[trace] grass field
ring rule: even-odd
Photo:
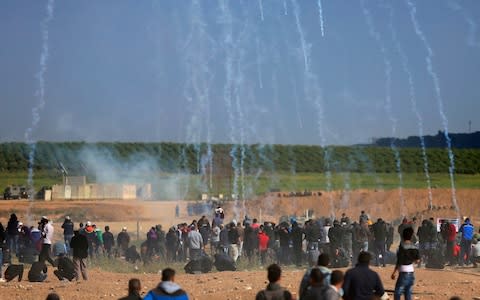
[[[322,173],[281,173],[269,174],[265,173],[257,176],[245,176],[244,183],[240,178],[237,182],[239,191],[243,189],[248,197],[256,194],[260,194],[275,189],[285,191],[326,190],[328,185],[334,190],[377,189],[391,189],[400,187],[399,175],[395,173],[332,173],[330,177]],[[199,195],[207,189],[204,180],[200,175],[156,174],[147,174],[144,179],[140,177],[139,181],[152,183],[154,195],[159,199],[180,198],[197,199]],[[403,188],[427,188],[427,181],[424,173],[402,173]],[[1,190],[9,184],[26,185],[28,176],[26,172],[16,172],[10,173],[6,172],[0,174],[0,186]],[[36,191],[43,186],[51,186],[55,184],[61,184],[62,180],[60,176],[43,172],[34,173],[34,184]],[[455,188],[480,188],[480,174],[471,175],[457,174],[455,178]],[[431,187],[436,188],[450,188],[450,175],[445,173],[430,173]],[[213,183],[210,193],[215,194],[222,193],[226,195],[230,194],[229,189],[233,188],[233,178],[230,184],[226,178]]]

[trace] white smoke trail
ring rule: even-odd
[[[237,162],[236,147],[237,141],[235,135],[235,119],[232,99],[234,70],[233,71],[234,59],[233,54],[235,50],[235,47],[233,39],[233,18],[227,0],[219,0],[219,4],[221,12],[221,16],[220,23],[224,24],[223,35],[223,42],[225,53],[225,83],[223,95],[228,117],[230,142],[233,144],[232,148],[229,154],[232,160],[232,166],[234,170],[233,186],[232,191],[235,196],[234,200],[235,202],[233,209],[235,217],[236,219],[239,215],[238,206],[237,208],[238,200],[238,188],[239,170]]]
[[[421,29],[416,16],[416,5],[410,0],[405,0],[409,10],[411,21],[414,27],[414,31],[423,44],[427,52],[427,56],[425,58],[427,71],[432,79],[436,97],[437,104],[444,131],[444,137],[445,137],[450,165],[449,170],[452,198],[452,202],[457,213],[458,216],[460,213],[456,197],[456,191],[454,178],[455,166],[454,156],[451,145],[451,139],[449,135],[448,124],[448,120],[445,114],[444,110],[439,78],[437,74],[434,70],[432,61],[434,53],[424,33]]]
[[[261,20],[264,21],[264,15],[263,6],[263,2],[262,0],[258,0],[259,7],[260,11]]]
[[[323,9],[321,0],[317,0],[318,9],[319,13],[320,25],[322,38],[325,34],[324,27],[324,24]]]
[[[426,179],[428,192],[429,208],[431,208],[433,204],[433,200],[431,183],[431,179],[429,171],[429,164],[426,149],[425,141],[424,136],[423,121],[423,117],[418,109],[413,75],[410,69],[409,65],[409,61],[402,46],[398,40],[396,30],[395,30],[393,21],[394,17],[394,13],[393,6],[389,4],[386,4],[390,12],[389,27],[393,43],[395,47],[396,51],[400,58],[402,63],[402,67],[404,72],[407,76],[409,87],[409,92],[411,108],[417,120],[418,128],[418,132],[420,140],[422,155],[424,171]]]
[[[309,63],[310,51],[311,46],[306,43],[305,35],[304,33],[300,22],[299,9],[298,2],[297,4],[296,0],[292,0],[293,9],[295,17],[295,19],[297,30],[298,33],[300,38],[301,48],[303,55],[304,61],[305,73],[309,73],[310,71],[310,61]]]
[[[467,45],[471,47],[480,47],[480,41],[477,41],[477,27],[478,27],[477,23],[472,17],[470,12],[468,11],[463,7],[462,7],[460,3],[453,0],[447,0],[448,5],[453,11],[460,12],[462,16],[465,20],[469,27],[469,29],[467,37]]]
[[[401,169],[401,163],[400,154],[394,142],[396,134],[397,120],[394,115],[392,110],[391,95],[391,75],[392,69],[391,62],[388,57],[386,48],[382,39],[381,35],[376,28],[370,11],[365,4],[365,0],[361,0],[362,10],[366,20],[369,29],[369,33],[375,40],[379,47],[383,57],[385,77],[386,78],[385,85],[385,101],[384,108],[389,119],[392,125],[391,131],[392,135],[390,146],[395,158],[397,173],[399,181],[399,194],[401,205],[401,211],[402,215],[406,216],[406,209],[403,194],[403,175]]]
[[[201,4],[199,0],[194,0],[189,11],[191,24],[190,32],[185,49],[185,62],[186,72],[190,75],[184,92],[187,99],[190,104],[192,116],[187,127],[187,141],[193,143],[197,158],[197,173],[201,172],[202,176],[206,175],[208,164],[211,168],[211,162],[213,158],[213,153],[211,150],[211,137],[210,96],[210,87],[214,76],[210,70],[209,64],[215,56],[216,50],[216,43],[208,33],[207,27],[202,10]],[[206,129],[207,155],[202,155],[202,129]],[[202,191],[207,192],[212,183],[205,176],[203,184]],[[210,168],[210,175],[212,170]]]
[[[285,16],[288,15],[287,1],[285,0],[283,2],[284,14]]]
[[[318,83],[318,77],[310,70],[310,46],[306,44],[305,36],[300,20],[300,9],[296,0],[292,0],[293,11],[295,18],[296,29],[300,39],[301,48],[303,53],[305,71],[304,72],[305,96],[312,103],[316,110],[317,116],[317,128],[319,135],[320,145],[324,153],[325,174],[326,180],[326,188],[329,196],[330,204],[330,212],[332,219],[335,215],[335,210],[333,196],[331,192],[332,190],[332,178],[330,162],[330,148],[326,146],[326,141],[324,129],[324,111],[322,97],[322,91]]]
[[[257,66],[257,70],[259,85],[260,88],[263,89],[263,85],[262,72],[261,65],[262,61],[260,49],[260,42],[257,36],[256,41],[256,52],[257,60],[256,64]]]
[[[35,94],[38,100],[37,105],[32,110],[32,122],[31,127],[27,129],[24,136],[26,142],[29,146],[28,177],[27,181],[30,197],[33,199],[34,182],[33,182],[35,154],[36,148],[36,142],[32,136],[40,121],[40,113],[43,109],[45,105],[45,75],[47,71],[47,64],[49,56],[49,24],[53,18],[54,12],[54,0],[48,0],[46,8],[47,13],[41,24],[42,42],[42,49],[40,57],[39,66],[40,67],[39,71],[35,76],[38,81],[38,88]]]

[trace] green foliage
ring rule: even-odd
[[[127,171],[131,165],[148,158],[149,163],[156,164],[156,174],[144,174],[148,179],[167,182],[167,174],[176,173],[189,174],[189,179],[180,180],[180,185],[185,185],[185,194],[189,198],[197,198],[199,193],[207,192],[231,194],[235,177],[234,169],[243,167],[242,177],[235,179],[246,195],[280,188],[284,190],[325,189],[327,184],[326,171],[330,171],[332,188],[343,189],[347,186],[351,188],[389,188],[398,187],[397,165],[394,154],[389,147],[362,146],[330,146],[326,148],[310,145],[268,145],[262,144],[244,145],[212,144],[146,143],[99,143],[67,142],[61,143],[37,142],[34,155],[35,188],[61,182],[62,175],[58,167],[60,161],[68,170],[70,175],[87,175],[94,180],[94,174],[88,174],[84,164],[84,152],[90,150],[105,156],[119,164],[124,164]],[[0,147],[0,187],[10,184],[26,184],[30,146],[23,143],[2,143]],[[461,186],[476,188],[480,172],[480,149],[454,149],[456,182]],[[425,169],[425,164],[421,149],[417,148],[399,148],[405,187],[426,187]],[[436,148],[427,148],[428,169],[432,176],[432,184],[441,187],[449,187],[449,179],[448,175],[450,164],[446,149]],[[208,162],[208,152],[211,148],[212,162]]]

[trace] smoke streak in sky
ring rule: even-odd
[[[323,9],[321,0],[317,0],[318,9],[319,13],[320,25],[322,38],[325,34],[324,30],[324,26]]]
[[[456,191],[454,179],[455,166],[454,155],[452,150],[451,141],[448,128],[448,120],[445,114],[444,110],[439,78],[437,74],[434,70],[432,61],[434,53],[425,35],[421,29],[416,16],[416,5],[410,0],[405,0],[409,9],[410,17],[412,23],[416,34],[423,44],[427,52],[427,56],[425,57],[427,70],[433,82],[437,102],[439,113],[441,118],[444,131],[444,135],[447,145],[448,155],[450,162],[449,173],[451,186],[452,202],[458,215],[459,213],[459,209],[456,198]]]
[[[262,0],[258,0],[259,7],[260,11],[261,20],[264,21],[264,15],[263,6],[263,2]]]
[[[42,48],[39,65],[40,69],[36,76],[38,83],[38,88],[35,94],[38,100],[37,105],[32,110],[32,122],[31,127],[26,130],[25,135],[25,140],[30,148],[28,166],[28,178],[27,182],[30,193],[30,197],[33,197],[33,178],[35,154],[36,146],[34,138],[32,136],[40,121],[40,113],[43,109],[45,105],[45,75],[47,71],[47,65],[49,54],[49,48],[48,44],[49,40],[49,24],[53,18],[54,10],[54,0],[48,0],[46,8],[47,13],[41,24],[42,36]]]
[[[384,108],[391,123],[391,128],[392,137],[396,136],[397,120],[393,114],[392,110],[391,95],[391,77],[392,67],[391,62],[388,58],[387,51],[381,36],[375,26],[371,12],[365,5],[365,0],[361,0],[362,11],[363,11],[369,30],[370,35],[375,39],[382,54],[384,63],[385,81],[385,101]],[[406,213],[405,201],[403,195],[403,175],[401,169],[401,160],[399,151],[396,146],[393,138],[392,138],[390,144],[391,149],[394,154],[399,182],[399,194],[401,205],[401,212],[405,217]]]
[[[300,43],[304,59],[304,86],[306,98],[309,100],[316,110],[316,123],[321,146],[324,153],[324,158],[326,182],[326,189],[329,195],[330,205],[330,213],[331,217],[335,217],[335,211],[333,197],[331,193],[332,187],[332,178],[330,162],[330,150],[328,146],[327,148],[324,127],[324,117],[325,115],[322,98],[322,91],[318,83],[318,77],[310,70],[310,45],[307,45],[304,32],[300,20],[300,8],[296,0],[292,0],[293,11],[295,18],[296,27],[300,39]]]
[[[463,8],[460,3],[453,0],[448,0],[447,3],[450,8],[455,11],[459,11],[465,20],[469,27],[469,29],[467,39],[467,45],[471,47],[480,47],[480,41],[477,41],[476,34],[477,36],[477,28],[478,26],[475,20],[472,18],[471,13]]]
[[[394,11],[392,6],[389,3],[387,6],[389,10],[389,28],[395,49],[401,60],[404,73],[406,74],[409,86],[409,94],[412,112],[413,112],[417,120],[418,128],[418,134],[419,136],[422,154],[422,158],[424,163],[424,172],[425,174],[428,192],[429,208],[431,208],[433,204],[433,200],[431,184],[431,179],[429,171],[429,167],[428,158],[426,152],[426,148],[424,136],[424,131],[423,118],[418,108],[417,104],[414,80],[413,75],[411,71],[409,66],[409,62],[404,50],[397,37],[397,33],[394,27],[393,18],[394,20]]]

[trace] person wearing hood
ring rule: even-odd
[[[147,295],[144,298],[144,300],[189,300],[187,293],[183,290],[182,290],[180,286],[174,282],[175,276],[175,269],[167,268],[162,271],[162,280],[155,289],[149,291]]]

